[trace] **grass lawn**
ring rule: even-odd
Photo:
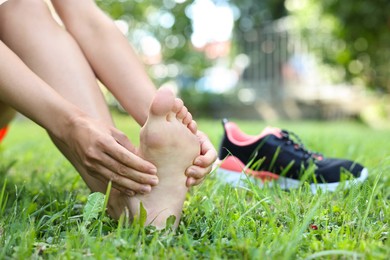
[[[119,222],[110,220],[106,215],[98,210],[92,213],[85,209],[89,193],[78,174],[54,147],[42,129],[26,120],[19,120],[13,123],[10,133],[0,147],[0,259],[72,258],[89,259],[197,259],[209,258],[244,259],[389,259],[390,253],[389,227],[390,217],[390,134],[386,131],[372,130],[358,123],[346,122],[282,122],[272,124],[296,132],[309,148],[321,152],[330,157],[340,157],[357,160],[368,167],[370,175],[368,181],[347,191],[339,190],[333,193],[319,193],[312,195],[307,185],[289,192],[276,188],[233,188],[218,182],[214,173],[201,185],[192,189],[184,206],[184,215],[177,232],[157,231],[151,228],[143,228],[140,220],[128,225],[122,218]],[[199,127],[208,134],[213,143],[218,146],[222,131],[220,121],[200,120]],[[138,143],[139,129],[133,121],[122,116],[115,116],[118,127],[127,133],[134,143]],[[238,121],[239,125],[248,133],[256,134],[265,126],[264,122]]]

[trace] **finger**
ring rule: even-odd
[[[136,195],[137,193],[135,191],[127,189],[121,187],[117,188],[113,186],[115,185],[111,183],[112,186],[110,194],[111,193],[116,192],[123,193],[131,197]],[[103,180],[105,184],[106,181],[107,180]]]
[[[211,157],[209,158],[213,161],[215,161],[217,157],[217,153],[215,148],[211,142],[205,134],[204,133],[202,138],[201,136],[201,154],[205,154],[203,155],[209,154],[205,157]]]
[[[96,162],[112,172],[113,172],[118,175],[122,176],[135,182],[141,184],[146,184],[154,186],[158,184],[158,177],[155,175],[153,175],[137,171],[135,169],[127,167],[127,166],[120,163],[115,160],[108,155],[102,153],[100,161],[96,161]]]
[[[151,186],[147,185],[139,186],[135,183],[128,188],[129,187],[124,187],[119,184],[112,182],[112,187],[129,196],[133,196],[137,194],[146,194],[150,193],[152,189]]]
[[[123,193],[131,197],[135,196],[137,193],[135,191],[131,190],[123,190],[123,191],[118,189],[114,187],[112,187],[112,190],[114,190],[120,193]]]
[[[194,165],[196,165],[202,167],[208,167],[212,166],[212,164],[216,161],[217,157],[217,155],[215,151],[213,151],[209,150],[205,155],[199,155],[194,161]]]
[[[201,179],[187,178],[186,185],[188,187],[194,186],[198,185],[204,181],[204,179],[205,178]]]
[[[105,145],[104,150],[105,153],[107,154],[112,158],[123,165],[140,172],[156,175],[157,174],[157,170],[155,166],[149,162],[139,157],[133,153],[132,153],[122,146],[115,142],[114,142],[110,144],[112,145]],[[126,175],[126,171],[123,171],[124,175],[128,177],[130,176]]]
[[[95,178],[103,182],[104,183],[108,183],[110,180],[112,183],[112,187],[130,196],[133,196],[135,192],[136,193],[146,194],[150,192],[151,191],[151,187],[150,185],[146,185],[140,184],[124,177],[117,174],[104,167],[99,165],[95,167],[97,168],[93,171],[89,171],[88,173]]]
[[[211,172],[212,168],[211,166],[206,168],[203,168],[195,166],[191,166],[185,171],[186,176],[191,177],[195,179],[201,179],[205,177]]]
[[[186,187],[190,187],[193,186],[194,182],[195,184],[195,180],[194,179],[189,177],[188,179],[187,177],[186,183]]]

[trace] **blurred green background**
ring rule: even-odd
[[[353,118],[378,128],[389,127],[390,110],[389,106],[390,74],[390,2],[386,0],[363,0],[347,1],[325,0],[97,0],[98,5],[109,14],[136,49],[157,86],[170,86],[182,97],[192,113],[197,117],[219,118],[224,117],[247,119],[275,120],[284,119],[314,119],[329,120]],[[111,105],[120,109],[119,104],[107,93]]]

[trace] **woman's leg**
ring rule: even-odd
[[[110,18],[99,9],[94,0],[52,0],[53,5],[58,13],[70,34],[72,35],[79,45],[98,78],[105,84],[116,97],[126,111],[142,126],[146,121],[151,103],[156,91],[154,84],[147,74],[143,64],[142,64],[126,38],[118,29],[111,18]],[[111,70],[108,68],[116,68]]]
[[[94,74],[78,45],[69,34],[54,21],[45,3],[39,0],[13,0],[4,4],[0,8],[0,38],[5,43],[38,75],[64,97],[82,109],[91,116],[104,121],[108,124],[112,124],[112,120],[95,78]],[[161,169],[158,174],[160,181],[165,184],[161,185],[157,197],[153,189],[150,198],[139,194],[136,198],[120,194],[117,190],[113,190],[109,206],[110,215],[117,218],[127,206],[130,210],[131,215],[138,213],[137,202],[142,201],[146,202],[150,205],[161,205],[158,202],[162,195],[167,195],[169,203],[163,204],[167,211],[179,217],[185,193],[181,193],[179,198],[172,187],[178,187],[182,190],[186,191],[185,183],[178,181],[180,175],[185,181],[184,166],[176,167],[178,161],[184,161],[187,167],[191,165],[194,158],[199,152],[199,144],[196,137],[188,128],[188,119],[190,115],[182,104],[180,108],[175,107],[176,101],[172,101],[172,96],[159,94],[153,104],[163,103],[163,114],[159,114],[155,110],[151,109],[151,117],[143,131],[154,138],[143,138],[144,141],[141,146],[145,159],[153,159],[153,163],[158,164]],[[80,173],[92,191],[105,192],[107,184],[92,177],[81,167],[72,155],[62,144],[53,138],[54,142]],[[163,131],[156,133],[155,129],[157,125],[165,126],[170,125],[165,119],[168,114],[178,127],[173,128],[165,127]],[[158,154],[159,150],[166,154],[175,151],[175,156],[166,157],[163,161],[159,161],[159,155],[152,158],[147,157]],[[159,221],[158,226],[163,226],[166,216],[161,219],[155,215]],[[155,211],[154,206],[148,206],[148,212]],[[159,139],[158,145],[150,141]],[[165,167],[169,165],[176,165],[172,168]],[[186,150],[192,153],[181,152]],[[177,136],[183,136],[179,140]],[[159,137],[163,133],[163,138]]]
[[[81,50],[71,36],[53,20],[52,16],[45,3],[40,0],[13,0],[0,5],[0,39],[24,61],[26,65],[65,98],[75,104],[92,117],[98,119],[102,120],[106,123],[112,125],[113,123],[103,96],[100,90],[93,72],[84,57]],[[105,193],[107,184],[95,178],[88,173],[61,142],[52,137],[53,141],[79,172],[91,190]],[[111,204],[111,208],[110,213],[117,217],[121,211],[116,204]],[[113,190],[114,195],[120,193],[116,190]]]
[[[106,105],[102,94],[99,89],[95,76],[78,45],[69,34],[54,21],[49,10],[44,2],[40,0],[12,0],[1,5],[0,10],[0,39],[20,57],[26,64],[32,70],[64,97],[78,106],[88,113],[92,117],[102,119],[108,124],[112,124],[112,120]]]

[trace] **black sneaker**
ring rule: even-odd
[[[270,127],[265,128],[258,136],[247,135],[241,131],[237,125],[224,119],[223,121],[224,131],[224,135],[219,152],[219,166],[217,170],[217,174],[220,179],[229,183],[237,185],[245,184],[247,180],[254,181],[261,186],[267,181],[273,181],[268,184],[271,185],[275,182],[283,189],[290,189],[299,187],[302,181],[309,181],[313,194],[319,189],[329,191],[335,191],[338,186],[343,183],[343,187],[347,188],[354,184],[363,182],[367,179],[368,173],[367,169],[355,162],[343,159],[329,158],[325,158],[321,154],[310,151],[304,147],[298,136],[290,132],[276,128]]]

